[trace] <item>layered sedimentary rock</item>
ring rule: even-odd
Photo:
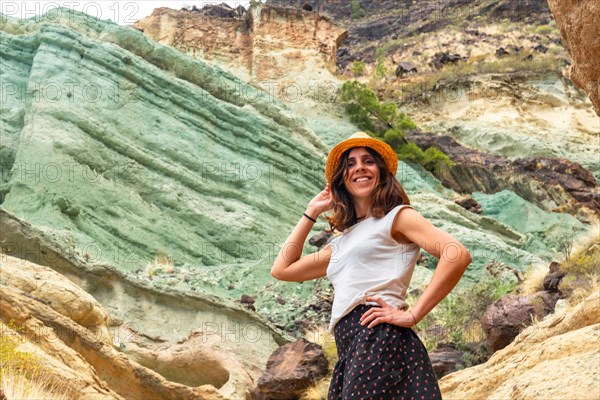
[[[158,255],[167,255],[177,262],[198,265],[234,264],[267,258],[273,253],[276,239],[284,236],[311,195],[322,185],[321,164],[327,150],[319,138],[283,105],[265,92],[254,89],[226,71],[192,59],[174,49],[152,41],[133,29],[94,19],[63,9],[62,24],[41,19],[22,21],[3,17],[0,23],[3,95],[0,200],[2,207],[36,225],[50,228],[81,253],[86,253],[90,259],[117,264],[122,271],[141,269]],[[240,243],[254,243],[259,250],[249,258],[239,247]]]
[[[207,293],[184,293],[166,289],[157,289],[130,278],[111,266],[86,262],[81,255],[70,252],[66,245],[55,241],[52,235],[39,230],[0,209],[0,246],[0,276],[3,290],[17,290],[21,296],[4,303],[0,312],[0,319],[8,323],[12,319],[27,326],[26,313],[35,313],[37,326],[58,324],[65,333],[74,328],[73,341],[83,341],[84,359],[96,369],[104,363],[116,363],[117,367],[106,371],[96,379],[107,383],[110,388],[124,397],[129,398],[123,391],[128,385],[145,385],[142,380],[149,379],[158,382],[158,398],[171,398],[159,393],[173,389],[173,396],[204,399],[197,393],[205,393],[192,388],[207,385],[203,390],[216,396],[207,398],[243,398],[262,374],[267,360],[273,351],[292,338],[283,336],[262,318],[227,299],[220,298]],[[82,374],[90,367],[75,363],[71,365],[67,359],[65,363],[74,375]],[[78,390],[87,385],[88,377],[76,380]],[[71,341],[64,340],[60,345],[80,351]],[[55,359],[57,348],[46,348],[41,349]],[[23,295],[33,301],[16,308]],[[140,389],[135,398],[144,398],[150,392]],[[142,382],[135,381],[131,371],[138,371]],[[52,365],[60,364],[60,360],[53,360]]]
[[[320,75],[335,71],[336,52],[346,35],[346,30],[332,23],[327,17],[303,10],[272,5],[252,6],[245,12],[228,11],[225,6],[207,6],[200,10],[174,10],[167,8],[158,8],[149,16],[137,22],[134,26],[146,35],[160,43],[172,46],[194,57],[223,65],[243,79],[251,81],[278,97],[289,101],[307,95],[318,95],[317,81],[325,77]]]
[[[212,385],[190,387],[169,381],[157,373],[132,361],[124,354],[115,349],[112,344],[100,340],[94,333],[77,323],[67,316],[57,312],[48,304],[17,287],[1,283],[0,288],[0,321],[17,328],[20,345],[17,351],[32,353],[53,381],[60,384],[62,389],[90,399],[180,399],[215,400],[223,398]],[[56,276],[53,284],[60,285],[60,277]],[[23,261],[10,259],[8,263],[18,263]],[[46,301],[56,300],[54,297],[44,297]]]
[[[548,0],[549,5],[567,47],[573,59],[573,63],[570,68],[570,77],[574,82],[588,93],[594,105],[596,112],[600,117],[600,66],[598,61],[600,57],[600,8],[599,2],[583,2],[575,0]]]

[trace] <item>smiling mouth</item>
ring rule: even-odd
[[[367,177],[362,177],[355,179],[354,182],[357,183],[366,182],[371,180],[373,178]]]

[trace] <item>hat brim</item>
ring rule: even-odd
[[[368,147],[374,150],[381,156],[390,172],[395,176],[397,171],[398,159],[396,154],[392,148],[386,143],[380,140],[373,138],[350,138],[339,143],[332,149],[327,157],[325,172],[327,182],[331,184],[334,173],[341,159],[342,154],[347,150],[354,147]]]

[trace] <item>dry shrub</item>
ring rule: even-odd
[[[322,379],[317,382],[303,393],[300,398],[302,400],[326,400],[330,384],[331,377],[327,377]]]
[[[19,334],[20,328],[11,321],[8,325],[0,322],[0,387],[8,400],[25,399],[70,400],[76,398],[75,394],[54,378],[49,372],[45,370],[39,358],[28,352],[19,351],[19,347],[26,339]]]
[[[318,326],[305,334],[305,337],[308,341],[319,344],[322,348],[329,365],[329,370],[332,371],[338,359],[334,336],[328,331],[327,326]],[[327,399],[327,395],[331,379],[331,375],[329,375],[316,382],[303,393],[300,400],[323,400]]]
[[[542,290],[544,290],[543,283],[545,276],[548,274],[549,270],[548,266],[540,264],[536,264],[534,265],[530,265],[527,271],[525,272],[523,280],[519,285],[519,295],[526,296]]]
[[[316,326],[312,331],[307,331],[305,335],[305,339],[311,342],[319,344],[322,348],[325,356],[328,362],[330,369],[334,369],[333,368],[338,359],[337,350],[333,334],[328,331],[327,326]]]
[[[587,235],[583,238],[575,241],[569,259],[562,263],[560,269],[567,274],[560,285],[571,286],[572,290],[569,296],[568,301],[570,305],[574,305],[582,301],[592,293],[600,289],[600,225],[597,220],[590,228]]]

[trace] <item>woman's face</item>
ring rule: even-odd
[[[351,196],[355,198],[369,198],[373,190],[376,188],[379,181],[380,170],[371,154],[363,147],[356,147],[351,150],[348,156],[347,165],[347,174],[344,181],[346,189]]]

